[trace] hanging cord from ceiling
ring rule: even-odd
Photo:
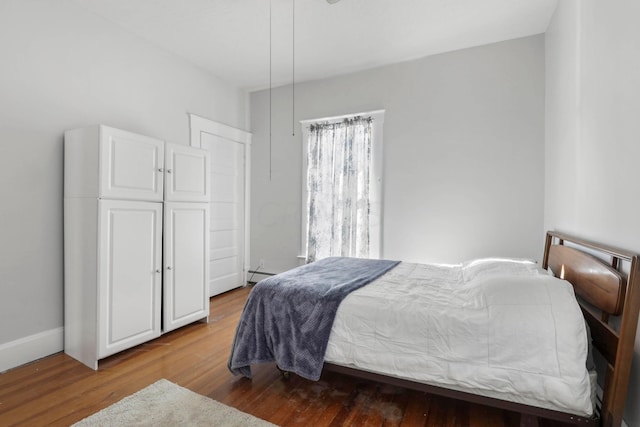
[[[295,136],[295,0],[292,0],[292,136]]]
[[[272,67],[272,49],[272,0],[270,0],[269,3],[269,181],[272,181],[272,162],[273,164],[272,153],[272,94],[273,90]],[[292,136],[295,136],[295,0],[292,0]]]
[[[269,3],[269,182],[272,178],[272,0],[270,0]]]

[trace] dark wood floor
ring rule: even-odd
[[[231,376],[226,366],[237,322],[249,290],[245,287],[211,299],[211,316],[209,322],[190,325],[102,361],[97,373],[64,354],[57,354],[12,370],[0,375],[0,426],[68,426],[163,378],[196,392],[281,426],[480,426],[494,427],[519,425],[519,414],[429,395],[424,393],[327,373],[316,383],[296,376],[284,381],[273,364],[253,367],[253,380]]]

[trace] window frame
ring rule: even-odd
[[[371,211],[370,224],[370,258],[383,258],[383,252],[383,128],[385,109],[359,113],[305,120],[301,120],[302,150],[302,159],[301,178],[302,184],[300,224],[301,233],[298,259],[304,262],[307,257],[307,248],[308,220],[307,222],[308,206],[307,171],[308,165],[308,138],[311,124],[321,122],[336,123],[356,116],[373,118],[372,139],[370,197],[370,207]]]

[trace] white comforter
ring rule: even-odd
[[[468,392],[589,417],[592,412],[590,379],[585,364],[588,350],[584,321],[570,284],[547,274],[532,263],[499,260],[480,260],[473,263],[451,266],[429,265],[403,263],[372,283],[350,294],[341,304],[334,323],[325,357],[325,361]]]

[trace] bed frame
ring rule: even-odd
[[[593,347],[600,353],[606,362],[606,370],[602,399],[594,416],[589,418],[444,388],[333,364],[325,363],[325,370],[463,400],[521,413],[521,426],[538,426],[538,418],[546,418],[576,425],[613,427],[621,426],[633,356],[636,331],[640,309],[640,259],[637,254],[557,232],[547,232],[542,267],[550,269],[557,276],[565,279],[572,283],[585,318],[590,327]]]

